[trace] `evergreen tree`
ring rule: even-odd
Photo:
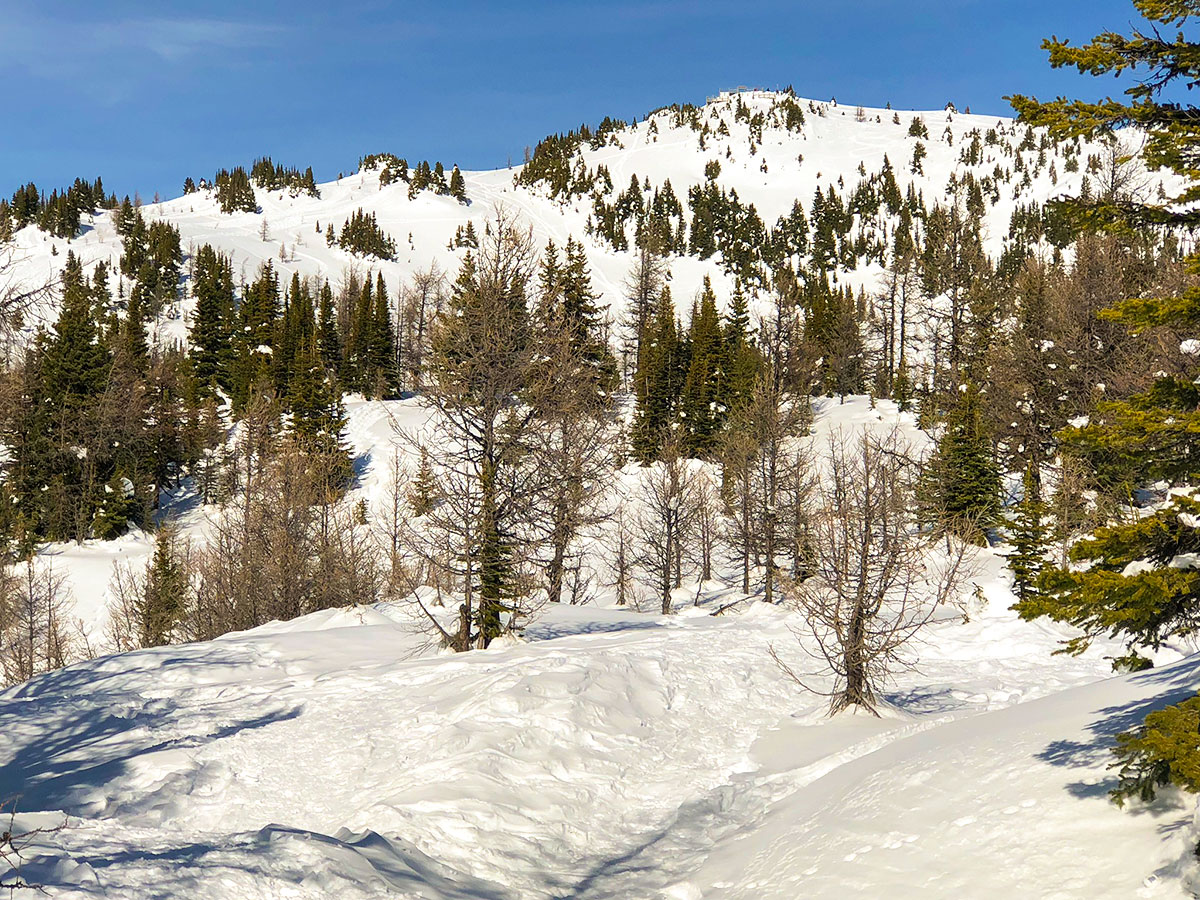
[[[278,277],[269,261],[261,267],[258,278],[244,290],[241,304],[238,311],[238,326],[233,344],[233,359],[231,365],[230,393],[235,413],[240,413],[255,390],[271,384],[273,343],[279,311]]]
[[[322,285],[320,293],[317,325],[319,348],[324,365],[334,371],[339,371],[341,364],[341,349],[335,314],[333,292],[327,280]]]
[[[645,334],[638,340],[638,357],[634,383],[636,402],[635,416],[631,432],[631,448],[635,457],[645,465],[656,459],[669,432],[677,423],[678,404],[685,372],[683,344],[679,339],[674,307],[669,288],[663,287],[655,313],[645,326]]]
[[[761,359],[753,339],[746,296],[739,286],[734,292],[723,328],[727,369],[727,376],[724,381],[724,391],[723,404],[730,413],[742,407],[749,400],[760,367]]]
[[[85,279],[78,259],[69,250],[62,276],[62,302],[59,316],[47,343],[42,368],[47,399],[52,408],[62,411],[78,410],[90,404],[104,389],[111,361],[107,349],[101,341],[96,324],[98,318],[92,290]]]
[[[465,185],[465,181],[459,168],[456,164],[452,170],[449,185],[449,192],[451,196],[463,203],[467,203],[467,198]]]
[[[304,339],[297,355],[294,374],[290,380],[287,402],[291,412],[291,431],[300,447],[322,459],[324,470],[330,473],[334,489],[344,490],[354,478],[349,451],[343,437],[346,421],[339,388],[332,374],[323,363],[316,337],[311,335]]]
[[[428,451],[423,445],[420,450],[420,456],[417,472],[413,480],[408,493],[409,503],[414,515],[420,517],[427,515],[438,502],[439,494],[436,478]]]
[[[727,356],[711,283],[706,276],[698,305],[694,309],[689,334],[688,368],[680,402],[685,452],[692,456],[705,456],[713,450],[728,411],[724,404]]]
[[[944,526],[965,539],[983,543],[985,530],[999,521],[1001,489],[1000,475],[991,440],[982,414],[980,389],[974,383],[966,383],[959,392],[959,401],[946,420],[944,431],[926,474],[930,489],[927,496],[933,501],[932,515]]]
[[[1046,506],[1042,499],[1040,480],[1035,462],[1029,462],[1024,473],[1022,498],[1016,507],[1010,521],[1012,549],[1008,556],[1008,566],[1013,575],[1014,590],[1020,602],[1028,602],[1036,596],[1038,578],[1045,565],[1044,557],[1047,540],[1045,524]]]
[[[202,392],[209,394],[218,384],[227,389],[230,385],[228,366],[232,355],[231,340],[234,324],[234,284],[231,260],[206,244],[197,251],[193,264],[192,287],[195,300],[195,309],[190,335],[190,353],[193,369]]]
[[[1044,103],[1022,95],[1010,99],[1023,120],[1062,139],[1108,135],[1132,125],[1147,135],[1140,155],[1148,169],[1168,168],[1187,183],[1181,193],[1160,203],[1118,195],[1083,197],[1058,205],[1077,227],[1146,232],[1158,227],[1192,228],[1200,222],[1193,200],[1198,187],[1192,148],[1200,138],[1200,111],[1193,105],[1159,101],[1160,91],[1193,81],[1199,43],[1186,40],[1183,25],[1194,23],[1200,12],[1193,0],[1133,0],[1137,12],[1156,26],[1149,35],[1136,30],[1129,37],[1108,32],[1077,48],[1055,38],[1044,42],[1052,67],[1073,67],[1086,74],[1124,76],[1137,67],[1147,69],[1125,91],[1127,102],[1109,99],[1099,103],[1061,99]],[[1102,529],[1072,549],[1071,557],[1088,568],[1047,570],[1040,581],[1041,595],[1016,607],[1025,618],[1046,615],[1078,625],[1085,633],[1067,648],[1081,650],[1092,636],[1105,633],[1127,639],[1132,653],[1121,663],[1143,664],[1133,647],[1154,646],[1173,635],[1193,633],[1200,610],[1200,569],[1177,567],[1174,562],[1200,550],[1200,500],[1186,487],[1150,515]],[[1200,392],[1193,373],[1161,376],[1148,391],[1102,408],[1094,424],[1068,436],[1099,464],[1114,462],[1130,479],[1161,480],[1177,486],[1194,485],[1200,477],[1200,462],[1195,435],[1200,432]],[[1194,790],[1200,755],[1195,735],[1198,698],[1150,715],[1141,728],[1118,737],[1119,783],[1113,796],[1152,798],[1157,788],[1171,781]],[[1108,316],[1135,331],[1164,325],[1193,336],[1200,325],[1200,288],[1193,284],[1173,296],[1143,296],[1117,303]],[[1192,273],[1200,269],[1200,255],[1187,258]],[[1178,28],[1173,36],[1157,25]]]
[[[137,610],[140,647],[155,647],[171,643],[176,629],[182,621],[187,605],[188,577],[181,554],[177,529],[171,525],[163,525],[156,534],[154,553],[146,568],[144,585]]]
[[[239,166],[230,171],[224,169],[218,172],[214,178],[218,202],[223,213],[246,212],[257,212],[258,206],[253,186],[245,169]]]

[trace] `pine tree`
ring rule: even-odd
[[[229,388],[229,365],[232,349],[230,344],[234,323],[234,285],[231,261],[206,244],[197,251],[194,261],[192,280],[195,308],[190,336],[190,353],[194,372],[203,393],[208,394],[218,385]]]
[[[449,185],[449,192],[451,196],[463,203],[467,203],[465,181],[459,168],[456,164],[452,170]]]
[[[398,392],[399,377],[395,332],[391,315],[391,306],[383,274],[379,273],[370,312],[366,351],[369,387],[374,395],[384,398],[394,398]]]
[[[279,316],[279,300],[278,277],[269,261],[261,267],[258,279],[245,289],[238,313],[238,326],[233,343],[233,358],[231,364],[230,393],[235,413],[240,413],[255,390],[270,386],[272,371],[271,361],[277,320]]]
[[[684,439],[684,451],[691,456],[705,456],[714,449],[727,412],[724,403],[727,356],[711,284],[706,275],[698,306],[694,308],[689,334],[688,368],[680,402]]]
[[[146,568],[144,585],[137,609],[140,647],[155,647],[171,643],[176,629],[182,621],[187,605],[188,577],[180,552],[178,533],[175,527],[169,524],[161,526],[156,534],[154,553]]]
[[[683,345],[679,339],[674,307],[669,288],[663,287],[654,316],[645,323],[643,336],[638,340],[638,357],[634,383],[636,402],[635,416],[631,432],[631,448],[635,457],[645,465],[656,459],[669,431],[677,424],[678,405],[685,371]]]
[[[51,406],[60,409],[75,409],[88,404],[103,391],[111,361],[96,327],[97,316],[93,291],[85,280],[79,260],[69,250],[62,276],[62,301],[60,313],[47,344],[42,366],[47,399]]]
[[[760,367],[761,359],[753,339],[746,295],[739,287],[734,292],[723,328],[727,376],[724,380],[723,404],[730,413],[739,409],[749,400]]]
[[[341,349],[335,314],[333,293],[328,281],[324,281],[320,293],[317,325],[318,333],[318,344],[324,365],[332,371],[339,371],[341,364]]]
[[[344,490],[354,478],[350,454],[343,437],[346,421],[339,388],[331,372],[323,365],[316,336],[310,335],[304,341],[297,354],[294,374],[290,381],[287,399],[291,414],[291,432],[301,448],[323,460],[322,469],[330,474],[335,489]]]
[[[253,186],[245,169],[239,166],[231,170],[220,170],[213,179],[216,186],[218,202],[223,213],[246,212],[255,212],[258,208]]]
[[[420,517],[427,515],[434,507],[438,501],[439,495],[436,478],[428,451],[423,445],[420,450],[420,456],[418,468],[415,476],[412,481],[408,494],[409,503],[414,515]]]

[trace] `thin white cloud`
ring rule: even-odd
[[[148,51],[167,61],[179,61],[197,53],[225,50],[249,49],[277,44],[287,31],[283,26],[258,24],[227,20],[195,18],[183,19],[145,18],[95,26],[92,33],[99,44],[115,47]]]
[[[0,22],[0,70],[7,69],[40,79],[78,82],[79,88],[94,94],[106,93],[114,83],[126,83],[145,71],[143,64],[150,60],[181,66],[238,51],[281,45],[289,30],[284,26],[208,18],[174,18],[158,17],[130,18],[114,21],[53,20],[43,17],[6,16]]]

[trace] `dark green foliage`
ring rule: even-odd
[[[448,189],[450,195],[461,202],[466,203],[467,199],[465,181],[459,168],[456,164],[452,170]]]
[[[238,311],[237,324],[233,339],[233,356],[230,367],[229,392],[235,414],[240,414],[253,394],[273,384],[273,346],[277,321],[280,315],[278,278],[270,262],[266,262],[261,268],[257,279],[245,289]]]
[[[19,229],[32,222],[48,233],[61,238],[72,238],[78,234],[81,224],[81,218],[84,213],[93,214],[100,208],[108,206],[101,179],[89,182],[77,178],[70,188],[60,191],[56,189],[47,197],[31,182],[17,189],[7,210],[12,219],[14,228]]]
[[[583,140],[579,132],[569,132],[565,134],[550,135],[538,142],[530,159],[523,167],[517,178],[517,183],[529,186],[539,183],[546,183],[551,197],[572,194],[573,173],[579,148]]]
[[[1071,550],[1072,561],[1090,564],[1085,570],[1047,568],[1038,582],[1038,594],[1014,607],[1027,620],[1046,615],[1073,624],[1085,633],[1067,644],[1069,652],[1082,652],[1096,635],[1107,634],[1127,640],[1130,645],[1157,647],[1168,638],[1193,634],[1200,623],[1200,569],[1175,568],[1169,564],[1182,554],[1200,553],[1200,530],[1191,524],[1200,513],[1200,501],[1180,496],[1170,506],[1130,523],[1101,528],[1092,537],[1079,542]],[[1126,567],[1138,563],[1129,574]]]
[[[761,266],[763,247],[767,245],[767,231],[753,204],[742,205],[734,189],[727,193],[714,182],[710,181],[701,186],[693,186],[689,191],[689,202],[692,212],[692,219],[688,247],[690,253],[704,259],[719,251],[722,255],[722,268],[746,284],[763,284],[765,276]]]
[[[256,212],[258,208],[253,186],[244,168],[238,166],[231,171],[223,169],[216,174],[214,180],[218,202],[223,213],[246,212]]]
[[[1147,135],[1140,151],[1147,168],[1167,167],[1185,180],[1183,192],[1160,203],[1110,192],[1097,197],[1089,194],[1056,205],[1075,228],[1135,235],[1163,225],[1192,226],[1200,220],[1194,201],[1200,194],[1193,157],[1200,127],[1195,106],[1160,101],[1160,92],[1179,83],[1191,85],[1198,43],[1186,41],[1183,27],[1198,15],[1195,3],[1181,0],[1133,0],[1139,13],[1157,26],[1148,34],[1135,30],[1129,37],[1107,31],[1078,48],[1056,38],[1044,42],[1053,67],[1073,67],[1086,74],[1123,76],[1138,68],[1138,77],[1125,90],[1127,102],[1110,99],[1095,103],[1062,99],[1044,103],[1021,95],[1010,99],[1024,121],[1059,138],[1104,135],[1135,125]],[[1042,597],[1017,607],[1024,617],[1046,615],[1079,625],[1085,634],[1067,645],[1067,650],[1081,650],[1094,635],[1106,633],[1125,638],[1129,644],[1155,647],[1173,635],[1193,635],[1200,620],[1200,570],[1172,565],[1179,555],[1200,551],[1199,502],[1189,493],[1171,498],[1152,514],[1101,529],[1072,549],[1072,559],[1091,564],[1087,570],[1050,569],[1041,578]],[[1068,436],[1096,467],[1103,481],[1167,480],[1176,484],[1194,482],[1200,471],[1195,436],[1200,427],[1200,397],[1192,374],[1162,376],[1149,390],[1103,407],[1096,422]],[[1158,787],[1173,782],[1189,790],[1200,789],[1196,715],[1200,698],[1149,715],[1142,729],[1120,736],[1116,750],[1121,779],[1113,798],[1151,798]],[[1108,314],[1134,331],[1163,326],[1193,329],[1200,320],[1200,290],[1191,284],[1171,295],[1149,294],[1119,303]],[[1194,255],[1187,262],[1193,276],[1200,267]],[[1178,26],[1171,35],[1156,25]]]
[[[317,338],[311,333],[299,348],[295,357],[293,374],[289,380],[287,404],[291,414],[291,431],[300,447],[306,451],[317,455],[329,464],[329,475],[333,482],[331,486],[340,491],[348,487],[353,479],[353,470],[348,449],[343,436],[346,420],[342,403],[341,390],[332,371],[326,367],[322,359]]]
[[[408,497],[413,514],[418,517],[424,516],[433,510],[439,499],[439,491],[436,478],[428,452],[425,447],[421,447],[418,469],[409,488]]]
[[[983,401],[979,387],[967,382],[960,391],[958,401],[947,417],[944,431],[926,471],[927,499],[932,503],[929,517],[964,539],[982,544],[986,530],[999,520],[1001,505],[1001,482],[991,437],[987,430],[981,407]]]
[[[395,241],[378,226],[374,213],[366,213],[360,208],[343,224],[338,242],[341,247],[352,253],[364,256],[372,256],[384,260],[393,260],[396,252]]]
[[[378,169],[381,186],[385,186],[397,181],[409,181],[410,177],[408,164],[406,160],[389,153],[370,154],[360,159],[359,164],[359,171]]]
[[[147,225],[139,209],[122,210],[120,224],[123,241],[123,251],[120,262],[121,272],[136,282],[130,292],[140,294],[144,315],[157,315],[164,304],[176,298],[183,257],[178,229],[165,221],[155,220]]]
[[[1200,793],[1200,697],[1192,697],[1182,702],[1148,714],[1143,725],[1131,731],[1119,734],[1113,752],[1118,759],[1112,766],[1117,769],[1118,784],[1109,794],[1119,806],[1132,798],[1147,803],[1154,799],[1158,790],[1171,784],[1191,793]]]
[[[177,531],[172,525],[163,525],[156,534],[154,553],[146,568],[144,585],[138,605],[139,645],[143,647],[162,646],[172,642],[174,632],[181,622],[185,612],[189,587],[187,573]]]
[[[233,273],[231,260],[205,243],[196,253],[191,284],[195,300],[195,308],[190,335],[190,354],[195,375],[202,391],[208,394],[218,385],[228,390],[231,384],[229,367],[233,349],[231,343],[236,323]]]
[[[1035,463],[1030,463],[1026,468],[1023,483],[1022,497],[1010,519],[1010,543],[1012,547],[1007,564],[1013,575],[1014,591],[1020,603],[1034,602],[1038,590],[1037,585],[1040,574],[1045,566],[1044,556],[1047,543],[1047,536],[1045,524],[1046,506],[1042,499],[1040,479]]]
[[[637,365],[634,381],[636,410],[631,432],[631,447],[634,457],[645,465],[656,459],[668,434],[678,422],[678,404],[687,370],[684,344],[679,338],[674,306],[668,288],[663,288],[654,315],[645,324],[643,334],[639,336]]]
[[[294,196],[304,193],[315,198],[320,195],[310,166],[303,172],[295,168],[289,168],[273,163],[270,157],[256,159],[252,167],[250,175],[254,183],[259,187],[269,191],[280,190],[287,190]]]
[[[606,405],[618,382],[617,360],[606,342],[601,311],[597,305],[598,297],[593,288],[585,251],[582,245],[569,236],[565,249],[565,258],[560,262],[557,249],[551,241],[544,253],[540,275],[540,293],[539,314],[547,325],[557,325],[566,330],[573,356],[585,370],[585,381],[592,396],[589,405],[597,407]]]
[[[687,342],[688,367],[680,403],[684,450],[689,456],[707,456],[714,450],[728,411],[727,401],[728,393],[727,375],[728,363],[727,347],[716,310],[715,297],[707,277],[698,304],[694,306]]]

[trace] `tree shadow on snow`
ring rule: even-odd
[[[105,674],[86,665],[58,671],[0,696],[0,797],[18,797],[19,808],[24,811],[60,809],[74,815],[108,794],[107,803],[115,799],[103,788],[127,773],[133,760],[146,754],[201,746],[248,729],[257,729],[298,716],[302,706],[243,696],[213,703],[181,704],[169,698],[143,698],[134,688],[105,686]],[[161,660],[163,666],[203,669],[204,659],[186,656]]]
[[[598,620],[538,622],[527,626],[524,631],[524,636],[531,641],[544,641],[573,636],[657,629],[667,627],[667,623],[660,619],[647,617],[644,621],[631,618],[623,618],[608,620]]]
[[[1060,740],[1052,742],[1036,755],[1038,759],[1053,765],[1080,768],[1094,768],[1105,766],[1114,759],[1110,751],[1116,743],[1116,735],[1139,727],[1149,713],[1196,695],[1196,674],[1194,666],[1182,666],[1164,670],[1152,670],[1132,676],[1131,681],[1163,685],[1163,691],[1155,696],[1101,709],[1098,718],[1087,725],[1088,738],[1084,740]],[[1107,777],[1097,781],[1071,783],[1066,788],[1071,795],[1080,799],[1105,798],[1117,783],[1116,777]]]

